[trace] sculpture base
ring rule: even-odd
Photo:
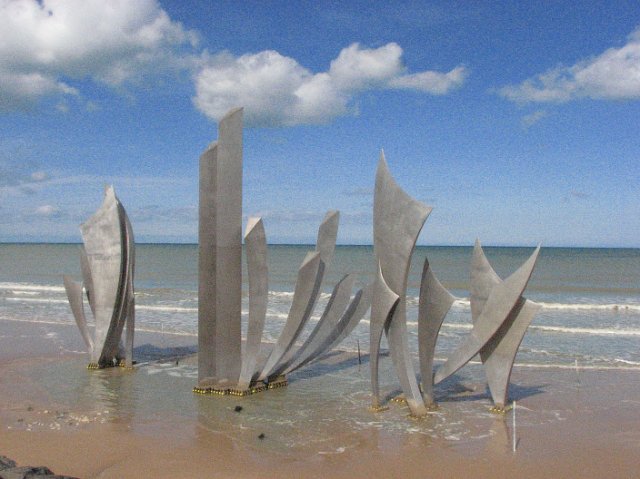
[[[134,370],[133,364],[136,364],[135,360],[131,366],[127,366],[126,360],[120,359],[115,362],[109,362],[105,364],[101,364],[95,363],[90,362],[87,366],[87,370],[94,370],[111,368],[115,367],[119,367],[128,370]]]
[[[507,407],[497,404],[490,408],[489,411],[492,413],[502,415],[506,414],[511,408],[511,406]]]
[[[411,420],[416,421],[420,421],[424,419],[428,416],[428,413],[417,415],[410,413],[407,417]]]
[[[383,412],[389,410],[389,407],[387,406],[375,406],[373,405],[368,408],[370,412],[379,413],[379,412]]]
[[[268,389],[266,384],[262,383],[254,383],[249,388],[241,390],[239,389],[229,389],[229,395],[240,397],[244,397],[250,395],[256,394],[264,391]]]
[[[220,396],[226,396],[228,395],[238,397],[243,397],[255,394],[271,389],[264,383],[252,383],[248,389],[223,388],[212,386],[197,386],[193,388],[193,392],[197,394]]]
[[[267,384],[267,388],[271,390],[272,389],[276,389],[288,386],[288,382],[285,375],[281,375],[269,380]]]
[[[208,395],[225,396],[230,394],[231,389],[221,389],[213,387],[199,387],[197,386],[193,388],[193,392],[197,394]]]
[[[234,387],[228,387],[227,382],[219,384],[215,384],[204,381],[202,385],[195,386],[192,391],[197,394],[220,396],[228,396],[243,397],[259,393],[265,391],[285,387],[289,384],[285,375],[280,375],[269,379],[267,383],[261,382],[252,383],[247,389],[238,389]]]
[[[127,364],[126,360],[120,360],[118,364],[118,367],[128,371],[132,371],[135,369],[134,366],[136,363],[136,361],[133,361],[131,366],[127,366]]]

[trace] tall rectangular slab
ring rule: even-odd
[[[241,362],[241,288],[242,222],[242,109],[234,109],[224,116],[219,123],[218,141],[207,149],[200,158],[199,249],[199,309],[198,313],[199,381],[201,386],[223,386],[236,383],[239,377]]]

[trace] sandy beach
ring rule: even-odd
[[[480,366],[470,366],[439,389],[440,409],[421,421],[410,420],[406,406],[391,401],[389,411],[375,414],[368,411],[368,391],[359,384],[347,389],[348,378],[366,381],[369,364],[348,353],[335,354],[291,379],[289,387],[244,399],[195,396],[188,388],[195,366],[191,351],[194,338],[138,333],[136,353],[142,359],[134,372],[116,369],[91,373],[84,368],[86,360],[73,325],[46,325],[49,335],[37,342],[42,324],[2,320],[0,379],[0,451],[21,464],[44,464],[56,472],[85,478],[168,477],[635,477],[640,463],[640,371],[603,371],[516,367],[513,372],[511,394],[516,401],[516,449],[513,453],[513,416],[492,414]],[[384,389],[391,395],[395,394],[391,373]],[[340,406],[340,393],[345,395],[345,407]]]

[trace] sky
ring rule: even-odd
[[[105,184],[112,184],[128,213],[138,242],[197,242],[198,158],[217,135],[217,120],[232,107],[244,106],[243,215],[263,217],[269,243],[313,243],[321,220],[328,210],[340,210],[339,244],[371,244],[374,173],[382,150],[397,182],[415,198],[434,208],[421,233],[419,245],[472,245],[477,237],[486,245],[620,247],[640,247],[640,3],[634,1],[432,1],[298,1],[110,0],[0,0],[0,242],[80,242],[79,226],[100,206]]]

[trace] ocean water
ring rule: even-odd
[[[554,367],[604,369],[640,369],[640,249],[543,248],[525,295],[543,306],[527,332],[515,362],[522,367]],[[74,323],[62,283],[62,274],[70,274],[79,279],[79,244],[0,244],[0,319],[14,321],[64,323]],[[192,337],[195,345],[197,326],[197,245],[140,244],[136,246],[136,327],[140,330],[166,332],[168,337]],[[436,358],[443,359],[457,347],[471,328],[468,283],[472,247],[418,247],[415,252],[409,281],[408,300],[408,325],[410,347],[417,353],[417,299],[422,263],[427,256],[440,281],[458,298],[445,320],[437,343]],[[314,247],[302,245],[271,245],[268,250],[270,298],[264,336],[266,341],[275,341],[284,324],[292,299],[297,270],[305,255]],[[321,314],[333,287],[345,273],[355,273],[359,288],[372,281],[374,272],[373,249],[369,246],[337,246],[334,260],[323,283],[323,292],[312,319],[302,336],[303,340]],[[504,279],[519,267],[532,252],[533,248],[486,247],[484,251],[498,274]],[[340,347],[349,350],[368,351],[368,315]],[[246,274],[243,298],[243,324],[247,317]]]

